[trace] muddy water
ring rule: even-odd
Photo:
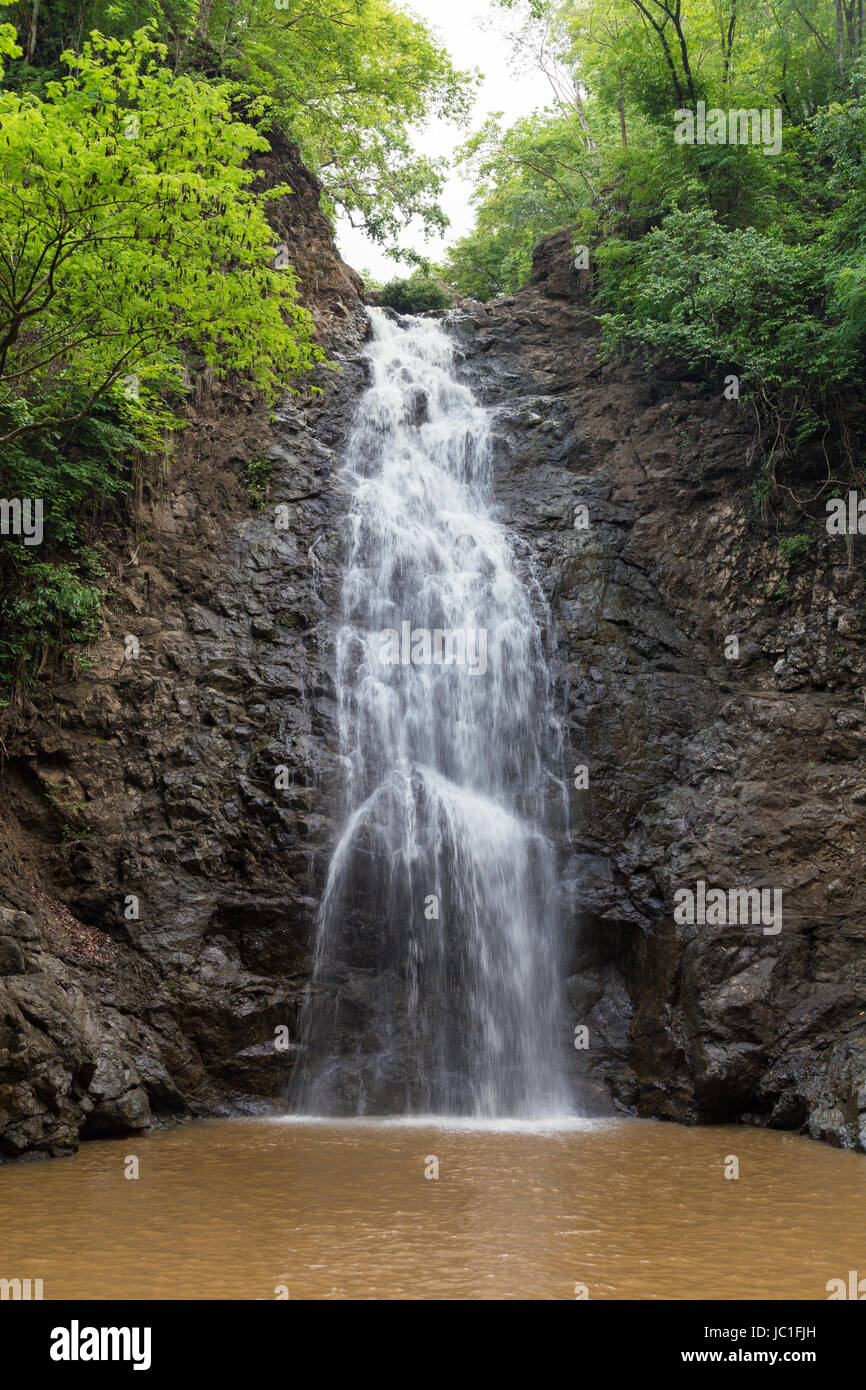
[[[402,1123],[241,1120],[203,1123],[129,1140],[89,1143],[71,1160],[0,1167],[0,1277],[43,1278],[45,1298],[273,1299],[286,1291],[291,1299],[573,1299],[578,1284],[594,1299],[825,1299],[828,1279],[866,1271],[866,1159],[788,1135],[738,1128],[691,1129],[640,1121],[583,1122],[564,1129],[464,1128]],[[739,1160],[739,1180],[724,1178],[726,1159]],[[124,1178],[131,1154],[139,1159],[139,1178]]]

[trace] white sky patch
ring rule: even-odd
[[[452,123],[436,120],[423,130],[416,132],[415,144],[418,152],[435,157],[450,157],[471,131],[475,131],[492,111],[503,111],[506,125],[548,103],[551,94],[542,74],[514,70],[509,34],[514,22],[512,15],[487,0],[415,0],[401,7],[425,20],[449,51],[457,69],[480,69],[485,79],[478,93],[469,128],[463,130]],[[416,218],[404,231],[399,244],[415,249],[436,261],[441,259],[447,246],[472,228],[475,212],[470,200],[473,185],[452,169],[440,201],[451,223],[444,238],[432,238],[427,242]],[[357,270],[368,270],[378,279],[410,274],[412,269],[387,257],[382,249],[340,217],[337,228],[337,244],[344,259]]]

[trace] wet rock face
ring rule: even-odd
[[[275,1030],[285,1025],[293,1038],[310,950],[310,937],[341,789],[332,683],[331,616],[339,599],[342,507],[335,494],[334,467],[362,369],[349,363],[339,377],[321,378],[326,394],[314,402],[288,401],[281,407],[269,451],[274,465],[268,504],[250,510],[225,465],[223,497],[190,466],[173,481],[184,502],[183,524],[177,519],[177,490],[156,501],[150,557],[126,579],[88,674],[33,693],[5,738],[4,821],[7,832],[2,891],[10,907],[0,922],[0,1155],[68,1151],[79,1138],[137,1131],[160,1118],[258,1108],[279,1099],[282,1056],[274,1049]],[[123,656],[130,635],[138,639],[138,658]],[[355,347],[366,326],[354,318]],[[221,475],[210,444],[206,462]]]
[[[332,682],[332,616],[339,602],[344,505],[334,471],[365,375],[360,355],[369,324],[359,302],[359,278],[341,262],[318,206],[318,187],[287,146],[265,171],[271,182],[290,181],[296,196],[275,204],[276,231],[285,238],[327,354],[342,370],[316,374],[323,394],[287,396],[272,423],[261,400],[241,383],[199,378],[173,466],[144,488],[137,538],[113,556],[106,632],[84,674],[50,673],[4,720],[0,821],[0,1157],[70,1152],[81,1138],[135,1132],[161,1120],[269,1108],[279,1099],[307,971],[312,926],[341,791]],[[256,459],[271,472],[266,504],[252,506],[243,471]],[[276,1029],[287,1029],[288,1051],[275,1050]]]
[[[839,1145],[866,1146],[866,926],[861,897],[866,800],[863,613],[863,539],[827,536],[823,497],[804,512],[761,497],[759,444],[748,409],[723,399],[723,381],[672,376],[597,360],[597,327],[586,305],[584,275],[573,270],[568,232],[540,243],[532,282],[512,299],[462,308],[454,326],[470,380],[497,412],[501,440],[496,483],[503,515],[524,537],[553,610],[560,661],[560,705],[569,736],[571,768],[587,767],[589,786],[572,792],[572,835],[561,839],[562,889],[573,911],[571,998],[574,1023],[589,1026],[589,1048],[575,1053],[575,1068],[598,1081],[620,1108],[673,1120],[746,1122],[800,1129]],[[691,924],[674,919],[675,892],[703,882],[708,889],[782,889],[782,929],[755,924],[750,914]],[[778,538],[797,532],[810,542],[804,560],[786,563]],[[808,478],[818,465],[807,449],[788,466]]]

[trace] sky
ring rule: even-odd
[[[412,0],[400,6],[423,18],[438,35],[458,68],[480,69],[485,79],[478,93],[469,128],[465,132],[452,123],[436,121],[417,134],[418,151],[431,156],[450,156],[458,145],[494,111],[503,111],[507,125],[547,102],[548,94],[542,75],[514,71],[509,34],[510,15],[488,0]],[[444,239],[432,238],[426,242],[420,229],[410,225],[400,242],[438,261],[447,245],[470,230],[475,218],[470,199],[472,185],[452,171],[440,201],[451,222]],[[368,270],[378,279],[409,274],[412,268],[387,258],[382,249],[350,226],[346,219],[339,220],[336,237],[343,259],[359,271]]]

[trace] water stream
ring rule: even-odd
[[[369,386],[359,402],[342,475],[351,495],[341,620],[336,643],[336,676],[346,788],[345,823],[332,859],[320,913],[312,984],[302,1028],[303,1054],[294,1085],[294,1109],[310,1114],[451,1114],[542,1116],[569,1109],[562,1065],[561,957],[555,853],[545,828],[545,807],[559,790],[561,737],[553,709],[544,635],[544,605],[512,539],[490,509],[492,442],[489,414],[455,375],[452,343],[438,320],[392,318],[373,309]]]

